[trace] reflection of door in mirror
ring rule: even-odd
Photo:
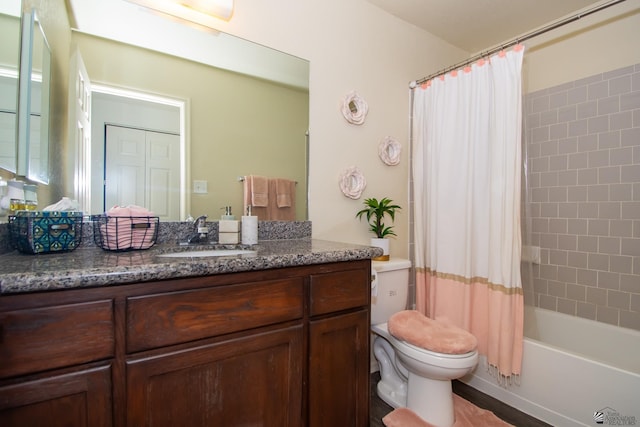
[[[92,98],[92,145],[91,212],[102,212],[115,205],[137,204],[153,211],[161,220],[178,221],[186,216],[186,202],[185,177],[187,173],[185,163],[185,139],[182,131],[184,120],[184,106],[182,101],[159,97],[139,92],[128,91],[94,84]],[[147,184],[148,188],[138,188],[134,196],[133,182],[139,185]],[[123,188],[117,183],[127,174]],[[164,183],[170,186],[163,190]],[[111,173],[116,172],[115,178]]]
[[[105,210],[112,206],[138,205],[149,209],[163,221],[179,219],[180,167],[179,159],[180,141],[179,135],[110,125],[106,125],[105,162],[105,178],[104,182]]]
[[[20,28],[19,7],[16,16],[0,13],[0,129],[0,168],[15,173],[16,163],[16,125],[18,74],[18,65],[20,38],[19,34]]]

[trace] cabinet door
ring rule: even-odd
[[[337,426],[368,427],[369,423],[369,318],[366,309],[354,313],[350,313],[310,322],[309,408],[309,427],[333,427]]]
[[[111,366],[102,366],[94,368],[39,378],[11,385],[0,386],[0,426],[7,427],[112,427]]]
[[[237,426],[300,427],[302,416],[302,326],[293,326],[288,328],[239,338],[127,362],[127,425],[131,427],[216,426],[232,427]]]

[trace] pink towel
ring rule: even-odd
[[[103,247],[112,250],[127,249],[131,247],[131,238],[130,233],[122,231],[124,230],[130,230],[131,226],[130,214],[130,208],[126,207],[114,206],[105,213],[108,218],[106,219],[106,223],[101,225],[101,230]]]
[[[245,176],[244,185],[244,207],[243,212],[247,212],[247,207],[252,206],[252,214],[258,217],[259,221],[271,220],[294,221],[296,212],[295,201],[296,182],[291,180],[276,178],[270,178],[252,175]]]
[[[247,209],[250,205],[252,209],[252,215],[257,216],[259,220],[268,220],[268,214],[266,206],[264,207],[253,206],[253,192],[252,181],[251,176],[246,176],[243,183],[244,199],[243,214],[247,212]]]
[[[147,249],[151,247],[155,242],[154,237],[155,233],[156,221],[153,217],[153,213],[145,208],[138,206],[133,205],[125,207],[115,206],[105,213],[107,217],[106,224],[101,225],[101,229],[103,237],[103,246],[110,250]]]
[[[269,197],[270,201],[267,214],[269,220],[276,221],[294,221],[296,212],[295,203],[295,197],[291,197],[290,202],[290,206],[279,207],[277,201],[277,179],[269,179]],[[289,181],[293,187],[295,185],[294,181]],[[291,191],[295,191],[294,187]]]
[[[267,207],[269,198],[268,178],[260,176],[251,175],[247,178],[250,180],[251,192],[251,205],[254,207]]]
[[[278,208],[288,207],[292,207],[292,201],[295,196],[295,182],[287,179],[276,178],[276,202]]]

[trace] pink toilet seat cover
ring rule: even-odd
[[[415,310],[406,310],[393,314],[388,321],[388,330],[391,335],[398,339],[427,350],[434,352],[446,354],[464,354],[475,350],[477,346],[477,340],[475,336],[465,330],[458,327],[450,323],[445,319],[434,320],[427,317]]]

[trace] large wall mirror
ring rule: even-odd
[[[219,218],[224,206],[232,206],[234,214],[240,217],[243,204],[243,186],[239,178],[252,174],[296,180],[296,220],[307,220],[307,174],[309,102],[308,80],[309,66],[308,61],[221,33],[173,21],[125,1],[103,2],[99,0],[71,0],[72,41],[83,60],[91,86],[98,89],[93,92],[91,127],[91,211],[96,214],[111,204],[110,193],[131,191],[131,186],[109,187],[110,182],[130,183],[136,180],[145,182],[150,194],[166,179],[153,179],[153,166],[140,166],[135,173],[124,158],[118,166],[111,164],[116,146],[129,151],[135,159],[149,158],[153,140],[162,140],[162,151],[175,161],[180,191],[185,195],[184,209],[167,214],[166,220],[183,220],[185,215],[207,214],[212,219]],[[175,149],[164,140],[175,139]],[[139,171],[146,168],[145,177]]]

